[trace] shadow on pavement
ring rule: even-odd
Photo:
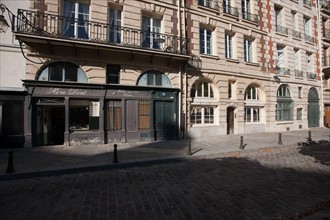
[[[308,142],[299,143],[300,147],[298,148],[300,153],[304,155],[311,156],[315,158],[317,162],[325,165],[330,166],[330,142],[325,140],[322,140],[318,142],[312,142],[314,141]]]

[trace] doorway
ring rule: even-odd
[[[308,127],[319,127],[320,113],[319,99],[317,91],[315,88],[311,88],[309,91],[308,98]]]
[[[55,145],[63,145],[64,143],[65,120],[65,110],[64,106],[56,106],[38,105],[36,111],[36,124],[35,128],[36,146]]]
[[[177,124],[175,107],[174,102],[164,101],[155,101],[154,113],[155,133],[155,140],[177,139],[178,135],[178,129]]]
[[[228,107],[227,110],[227,134],[233,134],[234,132],[234,110],[236,110],[232,107]]]

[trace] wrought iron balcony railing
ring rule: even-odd
[[[278,25],[276,25],[276,32],[281,33],[287,35],[288,35],[288,28]]]
[[[295,38],[301,39],[301,32],[294,30],[292,30],[292,36]]]
[[[307,78],[310,79],[316,79],[317,74],[316,76],[316,74],[311,72],[307,72]]]
[[[190,54],[190,58],[187,62],[187,66],[200,71],[202,68],[202,60],[200,58],[193,54]]]
[[[242,18],[253,22],[256,23],[260,22],[259,21],[259,19],[258,15],[254,14],[251,13],[246,11],[242,11]]]
[[[239,16],[239,12],[238,8],[233,7],[229,5],[223,5],[223,11],[224,13],[232,15],[237,17]]]
[[[216,0],[199,0],[198,3],[199,5],[213,9],[219,10],[220,7],[218,1]]]
[[[171,35],[156,32],[152,32],[120,26],[110,25],[106,23],[103,23],[86,20],[60,16],[52,14],[43,13],[19,9],[17,17],[17,23],[14,30],[16,33],[20,33],[43,36],[51,38],[59,38],[68,39],[76,41],[85,41],[125,47],[138,48],[165,52],[170,53],[187,55],[186,44],[186,39]]]
[[[305,37],[305,41],[312,43],[314,43],[314,37],[306,34],[303,36]]]
[[[294,69],[295,77],[303,78],[303,71],[296,69]]]
[[[330,39],[330,29],[323,29],[323,37]]]
[[[303,0],[303,4],[309,7],[313,6],[312,5],[312,4],[311,0]]]
[[[279,67],[281,68],[278,70],[278,74],[288,76],[290,76],[290,69],[288,68]]]

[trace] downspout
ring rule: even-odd
[[[186,64],[185,63],[184,74],[184,84],[185,96],[185,100],[184,107],[185,105],[184,111],[185,109],[184,120],[184,138],[187,138],[187,127],[188,129],[187,122],[188,124],[187,117],[188,111],[187,101],[188,95],[187,72]],[[183,17],[184,15],[183,24],[183,31],[184,35],[183,35],[186,42],[185,47],[186,53],[189,53],[188,48],[188,39],[186,25],[187,27],[186,9],[185,11],[186,6],[185,4],[185,0],[182,0],[183,4],[183,8],[182,6],[183,12]],[[181,0],[180,1],[180,6],[181,4]]]
[[[182,75],[181,62],[179,62],[179,88],[180,88],[178,104],[179,108],[178,115],[178,121],[179,139],[183,138],[182,137],[181,131],[182,129],[182,91],[183,93],[182,84]],[[180,49],[182,52],[182,35],[181,30],[182,32],[181,19],[181,0],[178,3],[178,7],[177,11],[178,15],[179,37],[181,43],[180,44]]]

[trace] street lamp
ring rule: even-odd
[[[10,26],[4,16],[3,13],[7,10],[9,17],[11,20],[10,15],[11,14],[12,14],[10,10],[3,4],[0,4],[0,8],[2,13],[0,16],[0,33],[4,32],[8,31],[7,30]]]

